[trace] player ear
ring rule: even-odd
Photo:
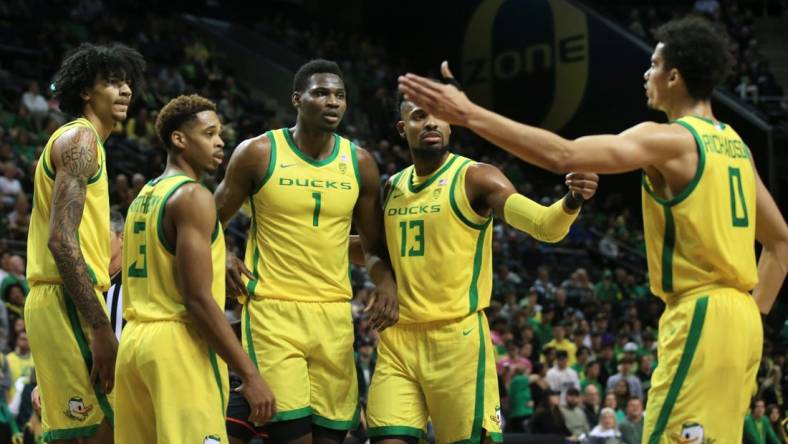
[[[171,145],[181,151],[185,150],[186,144],[186,138],[184,133],[180,131],[176,130],[171,133],[170,137]]]
[[[674,85],[682,78],[681,74],[676,68],[672,68],[669,73],[668,78],[668,82],[669,86],[673,86]]]
[[[396,123],[396,127],[397,131],[399,134],[403,139],[406,138],[405,133],[405,122],[400,120]]]
[[[296,109],[300,108],[301,98],[301,93],[296,91],[297,92],[293,92],[291,99],[292,106],[293,105]]]

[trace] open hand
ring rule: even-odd
[[[237,297],[240,295],[248,296],[247,288],[242,278],[242,275],[251,280],[255,279],[253,274],[248,270],[243,261],[233,254],[228,254],[226,261],[226,284],[227,294],[232,297]]]
[[[455,86],[440,83],[434,80],[408,73],[398,78],[400,92],[404,94],[406,100],[410,101],[426,111],[431,115],[452,124],[465,125],[469,111],[475,106],[462,91]],[[444,61],[441,65],[441,74],[448,80],[455,80],[449,68],[448,62]]]
[[[371,295],[368,303],[363,312],[370,314],[369,323],[370,327],[376,330],[381,331],[390,326],[394,325],[398,320],[398,315],[399,311],[398,304],[396,284],[392,282],[379,284]]]

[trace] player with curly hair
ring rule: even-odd
[[[36,167],[34,178],[34,200],[27,246],[28,263],[27,278],[31,285],[25,308],[25,321],[36,368],[42,398],[44,439],[49,442],[74,442],[83,438],[95,442],[111,442],[113,412],[107,396],[113,389],[117,342],[110,324],[102,294],[110,287],[110,214],[106,158],[104,144],[116,122],[125,120],[134,89],[139,86],[146,63],[137,51],[121,44],[97,45],[84,43],[66,56],[54,78],[54,91],[62,110],[76,118],[55,131],[47,143]]]

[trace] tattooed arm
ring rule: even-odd
[[[88,128],[76,128],[66,132],[55,141],[49,157],[56,171],[50,219],[50,230],[48,246],[53,256],[67,293],[86,322],[91,328],[91,349],[93,356],[93,367],[90,374],[91,384],[99,383],[106,394],[112,390],[114,382],[114,366],[117,349],[117,342],[111,329],[109,320],[96,296],[89,274],[87,265],[80,248],[78,238],[78,230],[81,222],[86,196],[88,179],[98,171],[96,134]]]

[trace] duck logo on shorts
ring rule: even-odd
[[[71,419],[79,421],[83,421],[87,418],[88,414],[92,411],[93,407],[92,405],[85,405],[81,397],[76,396],[69,399],[68,404],[68,408],[64,412],[65,416]]]
[[[501,410],[500,406],[496,406],[494,415],[492,415],[490,419],[497,425],[500,427],[502,419]]]
[[[221,444],[221,438],[217,435],[209,435],[204,438],[203,444]]]
[[[703,426],[698,423],[686,423],[682,426],[682,430],[680,434],[674,434],[672,438],[677,444],[712,444],[716,441],[711,438],[706,438]]]

